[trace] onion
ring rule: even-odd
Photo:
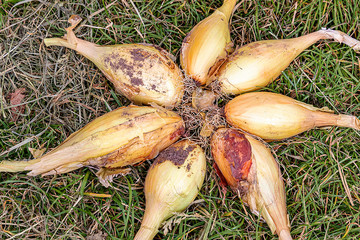
[[[63,38],[48,38],[43,40],[46,46],[63,46],[73,49],[93,62],[115,86],[116,90],[124,95],[136,104],[146,104],[155,103],[159,105],[173,107],[179,104],[184,93],[184,85],[181,70],[173,61],[165,50],[157,46],[146,44],[126,44],[106,46],[100,46],[90,42],[79,39],[75,36],[73,29],[81,20],[80,16],[73,15],[69,20],[72,26],[66,29],[67,33]]]
[[[355,50],[360,50],[360,42],[339,31],[323,29],[316,32],[296,38],[288,39],[259,41],[248,44],[238,49],[227,59],[213,78],[217,80],[221,88],[221,92],[227,94],[238,94],[255,90],[266,86],[278,77],[281,73],[300,53],[313,44],[321,39],[333,39],[348,45]]]
[[[222,128],[216,131],[211,140],[211,151],[214,159],[219,170],[220,176],[225,178],[226,182],[231,188],[250,208],[253,213],[260,216],[265,219],[272,232],[278,234],[280,240],[288,240],[292,239],[290,232],[290,226],[286,209],[285,190],[279,167],[272,155],[270,151],[265,145],[251,137],[233,129]]]
[[[333,126],[349,127],[360,131],[360,121],[355,116],[339,114],[341,115],[334,114],[326,108],[319,109],[313,106],[298,101],[286,96],[279,94],[267,92],[254,92],[244,94],[237,97],[230,101],[225,107],[225,113],[226,119],[231,125],[268,140],[278,140],[290,137],[316,127],[329,126]]]
[[[204,85],[208,80],[208,79],[218,68],[223,62],[229,53],[233,51],[232,47],[233,45],[230,38],[229,22],[231,15],[236,3],[236,0],[224,0],[224,4],[208,17],[197,24],[188,34],[183,41],[180,58],[182,67],[187,75],[194,80],[200,85]]]
[[[0,172],[9,172],[30,171],[28,175],[33,176],[41,174],[41,176],[65,173],[89,165],[101,168],[97,174],[102,184],[108,186],[113,176],[122,173],[126,173],[130,170],[123,168],[155,157],[159,152],[179,139],[184,131],[184,123],[180,117],[174,112],[160,108],[148,107],[129,106],[123,107],[108,113],[94,120],[78,131],[72,134],[61,144],[56,148],[39,158],[29,161],[2,161],[0,164]]]
[[[146,207],[144,216],[142,222],[141,227],[135,237],[135,240],[143,240],[152,239],[157,234],[160,224],[175,213],[183,211],[196,197],[203,183],[206,171],[206,160],[205,155],[201,147],[188,140],[184,140],[170,146],[158,156],[150,168],[146,177],[144,190],[146,201]]]

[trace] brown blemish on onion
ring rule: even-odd
[[[171,161],[174,165],[179,166],[183,165],[183,164],[188,157],[189,153],[193,151],[194,150],[196,146],[194,145],[190,145],[185,148],[181,145],[179,146],[171,146],[166,149],[159,154],[154,163],[153,166],[160,164],[166,161]],[[189,168],[188,170],[190,170],[191,164]]]
[[[138,76],[141,76],[138,71],[137,73],[134,77],[135,69],[140,69],[135,66],[142,65],[141,63],[135,63],[138,62],[143,62],[145,58],[143,58],[144,54],[143,56],[140,49],[134,49],[129,51],[132,54],[134,62],[132,63],[128,60],[123,58],[117,53],[112,53],[105,57],[104,60],[105,64],[114,72],[121,71],[126,75],[128,76],[132,85],[139,86],[143,86],[144,84],[143,80]]]
[[[198,78],[200,77],[194,76],[190,78],[192,78],[193,79],[196,86],[199,87],[202,85],[201,80]]]
[[[234,54],[230,56],[232,57],[230,58],[239,57],[243,55],[244,55],[245,51],[244,50],[241,50],[234,52]]]
[[[189,172],[191,168],[192,162],[191,162],[187,164],[186,169],[188,172]]]
[[[133,75],[133,66],[129,64],[128,60],[123,58],[117,53],[112,53],[108,55],[107,55],[104,60],[105,64],[106,64],[115,72],[119,70],[120,70],[131,76]]]
[[[143,80],[141,78],[135,77],[131,77],[130,80],[131,84],[132,84],[136,86],[144,85]]]
[[[225,188],[229,185],[226,180],[225,176],[224,176],[216,163],[214,163],[213,166],[217,175],[219,176],[220,180],[220,185],[222,188],[223,189],[227,189]]]
[[[214,64],[214,65],[209,68],[208,72],[208,76],[211,76],[215,74],[225,61],[225,59],[221,58],[222,59],[217,59],[217,60]]]
[[[179,136],[183,135],[185,133],[185,129],[184,126],[181,126],[180,128],[173,133],[171,134],[170,139],[170,140],[174,140],[173,139],[178,137]]]
[[[149,55],[141,49],[139,49],[135,48],[135,49],[130,50],[130,53],[135,63],[136,61],[140,62],[144,61],[146,59],[146,55]]]
[[[250,142],[246,139],[245,135],[235,130],[230,129],[225,133],[224,140],[224,156],[228,162],[229,162],[233,177],[238,180],[243,180],[247,179],[252,162],[251,157],[252,154]]]

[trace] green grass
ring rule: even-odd
[[[177,64],[182,40],[192,27],[221,5],[221,1],[133,1],[120,1],[106,8],[112,1],[59,1],[55,4],[36,2],[3,1],[0,5],[0,145],[2,152],[13,149],[1,156],[0,160],[32,159],[29,148],[54,148],[73,132],[79,129],[91,120],[113,109],[131,103],[115,92],[112,85],[93,64],[71,50],[58,47],[46,48],[42,41],[46,37],[64,35],[68,17],[72,14],[80,15],[85,20],[77,32],[78,37],[103,45],[108,44],[141,42],[157,44],[166,49],[177,57]],[[130,175],[117,178],[109,189],[102,187],[94,174],[95,170],[87,168],[58,176],[40,177],[29,177],[24,173],[0,173],[0,239],[84,239],[88,236],[106,237],[110,239],[132,239],[139,228],[145,206],[144,195],[142,189],[147,170],[152,161],[148,161],[134,168]],[[285,182],[288,210],[293,237],[299,239],[360,239],[360,195],[360,133],[350,129],[332,127],[324,129],[315,129],[286,140],[270,144],[277,155]],[[360,84],[359,55],[346,46],[328,41],[320,41],[302,53],[283,73],[279,78],[265,89],[287,95],[318,107],[326,106],[338,113],[360,115]],[[231,27],[233,40],[236,45],[243,45],[256,40],[297,37],[324,27],[341,30],[360,40],[360,1],[277,1],[243,1],[234,14]],[[266,224],[253,214],[246,214],[240,200],[228,191],[223,203],[217,178],[212,167],[213,160],[209,158],[205,183],[196,201],[185,212],[170,218],[155,239],[278,239],[270,231]],[[9,94],[22,87],[26,89],[25,112],[16,123],[11,122]],[[112,198],[95,198],[85,193],[109,193]],[[345,192],[345,181],[349,189],[353,205]]]

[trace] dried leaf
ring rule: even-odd
[[[40,158],[44,153],[46,150],[45,148],[38,149],[34,148],[30,148],[30,147],[28,148],[33,157],[33,158],[37,159],[35,158]]]
[[[16,105],[21,104],[25,96],[23,93],[25,93],[25,88],[19,88],[15,90],[14,93],[10,93],[10,104],[12,105]],[[12,107],[10,110],[11,114],[11,117],[12,121],[16,122],[21,114],[24,113],[25,109],[25,105],[21,105],[21,106]]]
[[[113,196],[109,194],[101,194],[95,193],[87,192],[83,194],[86,196],[96,197],[103,198],[109,198]]]

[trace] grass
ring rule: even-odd
[[[115,92],[113,87],[93,64],[71,50],[58,47],[46,48],[42,41],[45,37],[63,36],[69,15],[77,14],[85,19],[77,33],[78,37],[103,45],[107,44],[141,42],[157,44],[166,49],[178,58],[182,40],[195,24],[207,16],[217,7],[221,5],[221,1],[134,1],[82,1],[57,1],[53,3],[33,1],[4,1],[0,3],[0,144],[2,151],[0,160],[19,160],[32,158],[29,148],[54,148],[73,132],[79,129],[91,120],[113,109],[131,103]],[[63,175],[44,177],[29,177],[24,173],[0,173],[0,239],[132,239],[139,228],[145,205],[142,187],[150,161],[133,168],[132,174],[117,178],[110,188],[104,188],[95,177],[93,169],[86,168]],[[288,210],[293,236],[298,239],[360,239],[360,208],[360,133],[350,129],[332,127],[309,131],[292,138],[270,144],[279,161],[285,182]],[[359,55],[343,45],[329,41],[320,41],[300,55],[267,90],[287,95],[318,107],[326,106],[339,113],[360,115]],[[345,1],[242,1],[231,20],[232,39],[237,46],[257,40],[296,37],[325,27],[341,30],[360,40],[360,4],[359,0]],[[276,239],[265,223],[254,215],[245,213],[242,203],[228,191],[223,203],[217,178],[212,167],[213,160],[209,158],[205,183],[196,201],[186,211],[167,220],[155,239]],[[11,121],[9,95],[18,88],[25,88],[25,111],[16,122]],[[88,193],[108,194],[112,197],[95,197]],[[344,190],[348,187],[353,204]]]

